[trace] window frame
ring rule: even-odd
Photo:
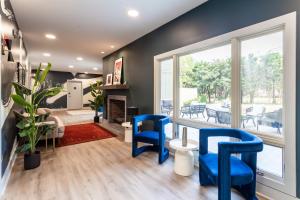
[[[278,178],[265,172],[263,176],[260,172],[257,177],[258,186],[258,190],[263,191],[269,188],[278,190],[296,197],[296,142],[296,77],[296,11],[288,14],[265,21],[243,28],[209,39],[161,54],[154,56],[154,113],[160,113],[160,61],[173,57],[173,117],[171,117],[173,125],[173,137],[178,136],[176,128],[178,124],[194,128],[211,127],[225,127],[205,122],[179,118],[178,114],[180,109],[179,106],[179,56],[231,43],[232,68],[231,75],[231,105],[239,105],[237,106],[231,106],[232,120],[231,128],[240,128],[241,98],[240,73],[241,65],[240,67],[241,41],[243,40],[268,33],[274,31],[279,30],[283,30],[283,64],[284,68],[283,83],[283,110],[284,136],[276,136],[263,133],[258,133],[250,130],[246,130],[260,136],[266,144],[281,147],[283,148],[283,178]]]

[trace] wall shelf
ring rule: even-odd
[[[100,89],[105,90],[125,90],[129,89],[129,85],[123,84],[125,85],[108,85],[100,86]]]

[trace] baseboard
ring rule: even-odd
[[[4,193],[10,177],[12,170],[13,167],[16,159],[17,157],[16,151],[18,144],[17,139],[15,139],[11,153],[9,162],[3,176],[1,180],[0,187],[0,197],[2,197]]]
[[[258,195],[263,197],[267,199],[282,200],[299,200],[299,199],[293,196],[287,194],[275,189],[269,187],[257,182],[257,187],[256,187],[258,192],[257,193]]]

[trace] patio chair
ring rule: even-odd
[[[207,122],[208,122],[210,118],[214,118],[215,119],[215,123],[217,123],[217,117],[216,110],[211,109],[206,107],[206,111],[208,119],[207,118]]]
[[[278,109],[278,110],[272,112],[264,113],[264,115],[259,119],[258,120],[258,125],[263,125],[278,129],[277,130],[277,133],[280,134],[281,134],[281,132],[280,128],[282,128],[282,109]],[[258,127],[257,125],[257,129],[258,131]]]
[[[255,122],[255,120],[260,119],[258,118],[262,117],[265,112],[265,107],[263,106],[252,106],[246,109],[246,114],[245,119],[248,124],[249,119],[250,120],[252,120],[254,126],[257,126]]]
[[[194,104],[196,105],[191,105],[190,111],[192,116],[194,114],[195,114],[197,115],[197,119],[198,118],[198,114],[202,114],[203,118],[205,118],[204,112],[206,107],[206,105],[204,104]]]
[[[158,162],[161,164],[166,160],[168,159],[169,155],[169,151],[165,146],[165,125],[169,123],[170,122],[170,118],[162,115],[156,115],[145,114],[141,115],[138,115],[133,117],[133,123],[132,127],[133,127],[132,131],[133,135],[132,142],[132,157],[135,157],[146,151],[153,151],[158,152],[159,156]],[[139,122],[148,121],[148,120],[153,121],[154,125],[153,130],[147,130],[139,132],[138,127]],[[149,145],[138,146],[139,141],[141,143],[147,144]]]
[[[168,115],[170,115],[171,111],[172,113],[173,107],[173,101],[171,100],[162,100],[161,108],[161,112],[162,114],[165,113]]]
[[[191,111],[191,106],[189,105],[184,105],[183,107],[182,105],[180,112],[181,112],[181,116],[183,119],[184,115],[190,116],[189,117],[191,120],[191,114],[192,116]]]
[[[220,124],[232,125],[231,124],[231,113],[223,111],[216,111],[217,118],[217,122]]]
[[[202,186],[213,185],[218,185],[218,200],[231,200],[231,187],[236,189],[248,200],[256,200],[256,179],[257,157],[257,152],[261,152],[263,149],[263,143],[261,139],[256,136],[242,130],[227,128],[204,128],[199,130],[200,140],[199,168],[199,173],[200,183]],[[233,137],[239,139],[239,141],[221,142],[218,143],[218,154],[208,152],[208,137],[221,137],[219,136]],[[231,154],[241,153],[240,158]]]

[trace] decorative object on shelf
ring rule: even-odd
[[[124,75],[123,68],[123,59],[122,57],[116,60],[114,65],[114,69],[113,84],[116,85],[122,84],[124,82],[123,78],[124,77],[123,73]]]
[[[2,55],[5,55],[5,51],[9,52],[8,53],[8,56],[7,61],[10,62],[14,62],[14,60],[13,55],[11,50],[12,46],[12,39],[10,39],[6,36],[5,35],[2,39],[1,37],[1,45]]]
[[[94,122],[97,123],[101,122],[100,121],[99,114],[98,116],[98,111],[101,106],[103,106],[104,102],[104,97],[103,90],[99,87],[102,86],[102,82],[100,81],[95,82],[97,83],[91,84],[91,94],[94,98],[93,101],[91,100],[88,101],[91,103],[90,106],[93,110],[95,110]]]
[[[105,83],[106,86],[111,85],[112,85],[112,74],[107,74],[106,79],[106,85]]]
[[[38,167],[40,164],[40,152],[36,150],[36,146],[42,135],[47,134],[53,129],[47,126],[45,131],[40,129],[40,124],[44,122],[49,114],[46,114],[47,116],[37,114],[37,110],[41,101],[46,97],[51,97],[55,96],[61,92],[62,88],[60,87],[55,87],[44,89],[40,89],[44,82],[51,67],[49,62],[48,65],[42,72],[41,69],[41,63],[34,76],[33,88],[28,88],[22,85],[17,82],[12,82],[15,89],[15,93],[11,95],[11,97],[15,103],[22,107],[27,113],[17,124],[19,131],[18,133],[21,138],[24,138],[24,144],[20,145],[17,151],[25,152],[24,157],[24,169],[32,169]]]
[[[182,140],[182,146],[185,147],[187,146],[187,127],[183,127]]]

